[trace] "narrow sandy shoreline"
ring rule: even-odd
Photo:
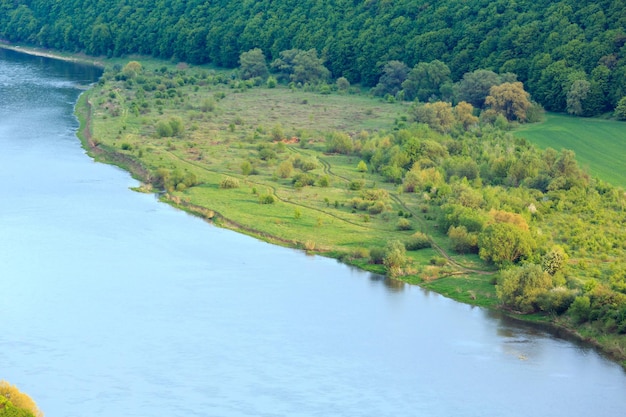
[[[34,56],[43,57],[58,60],[83,64],[104,68],[105,65],[102,59],[80,54],[69,54],[71,53],[64,54],[56,51],[52,51],[45,48],[39,48],[28,46],[16,45],[4,40],[0,40],[0,48]]]

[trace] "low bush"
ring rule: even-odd
[[[405,243],[406,250],[413,251],[431,247],[431,242],[428,236],[421,232],[417,232],[412,235],[410,239]]]
[[[260,196],[259,200],[260,204],[273,204],[276,200],[274,196],[270,194],[267,194]]]
[[[231,189],[238,188],[239,186],[239,182],[237,179],[228,177],[229,178],[224,178],[220,183],[219,187],[223,189]]]
[[[408,219],[404,218],[400,218],[397,223],[397,229],[403,231],[412,230],[413,228],[412,224]]]

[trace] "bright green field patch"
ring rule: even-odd
[[[514,133],[516,136],[525,138],[542,148],[569,149],[574,151],[579,162],[590,174],[615,185],[626,186],[626,123],[621,122],[589,118],[580,118],[557,114],[548,114],[544,123],[526,125]]]
[[[422,284],[422,286],[448,297],[465,303],[492,308],[497,306],[498,302],[495,292],[495,287],[493,284],[493,276],[473,274],[474,275],[466,275],[462,277],[452,276],[438,279],[429,283]]]

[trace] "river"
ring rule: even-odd
[[[626,415],[626,373],[594,350],[527,325],[512,322],[495,313],[461,304],[410,285],[390,285],[383,277],[359,271],[332,260],[275,246],[214,226],[156,201],[155,196],[129,191],[136,183],[128,174],[112,166],[96,163],[86,155],[75,135],[77,123],[71,112],[82,85],[93,82],[99,72],[93,68],[0,50],[0,176],[4,190],[0,196],[0,375],[32,396],[48,417],[269,416],[617,416]]]

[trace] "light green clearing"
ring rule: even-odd
[[[525,125],[515,132],[516,136],[525,138],[541,148],[568,149],[575,151],[578,162],[592,175],[617,186],[626,187],[626,123],[622,122],[592,118],[579,118],[566,115],[550,113],[546,115],[546,119],[543,123]]]

